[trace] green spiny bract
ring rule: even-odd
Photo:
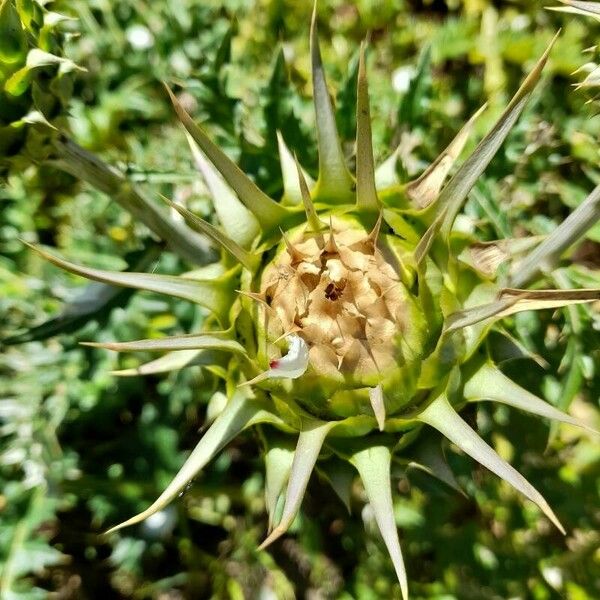
[[[60,26],[68,17],[44,8],[51,3],[34,0],[0,0],[0,157],[0,170],[21,158],[21,165],[46,158],[50,151],[48,138],[57,127],[67,127],[64,109],[71,95],[72,85],[71,72],[77,68],[73,62],[61,55],[64,36],[60,31]]]
[[[307,176],[280,136],[280,153],[285,191],[279,203],[262,192],[206,135],[168,90],[186,132],[196,164],[206,180],[221,227],[209,224],[180,205],[164,199],[192,229],[207,236],[222,249],[222,261],[180,277],[128,272],[114,273],[78,266],[37,249],[50,261],[77,274],[106,283],[158,292],[198,303],[210,312],[202,331],[179,337],[97,345],[119,351],[157,350],[167,354],[137,369],[117,372],[118,376],[162,372],[201,362],[220,378],[228,399],[175,478],[149,508],[109,531],[138,523],[166,506],[231,439],[252,425],[264,428],[267,502],[270,529],[263,548],[285,533],[297,514],[312,471],[319,467],[342,500],[348,501],[352,481],[349,464],[357,470],[397,573],[404,598],[408,598],[408,585],[392,509],[391,460],[403,464],[418,462],[445,482],[454,483],[449,470],[412,454],[413,442],[425,428],[433,428],[534,502],[562,532],[562,526],[540,493],[478,436],[458,414],[465,404],[487,399],[578,426],[587,426],[541,400],[507,378],[493,362],[488,333],[498,329],[502,318],[520,311],[561,307],[600,299],[600,290],[546,289],[541,285],[563,253],[599,218],[600,187],[552,234],[542,241],[517,239],[481,244],[453,228],[463,202],[517,120],[540,77],[551,48],[545,52],[497,122],[445,186],[445,180],[465,144],[480,110],[463,128],[436,161],[417,180],[403,184],[394,178],[393,159],[374,169],[364,47],[361,51],[357,90],[356,177],[348,171],[336,130],[335,119],[323,72],[314,17],[311,32],[312,71],[320,172],[316,183]],[[292,452],[268,433],[276,427],[296,442]],[[282,512],[277,511],[278,498],[284,497]]]

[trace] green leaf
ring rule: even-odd
[[[420,412],[417,418],[436,429],[467,454],[511,485],[536,504],[564,535],[565,530],[541,494],[517,471],[500,457],[458,414],[449,403],[445,395],[441,395]]]
[[[27,42],[25,33],[18,13],[16,8],[11,0],[0,0],[0,62],[10,64],[20,61],[24,57],[27,50]]]
[[[104,319],[114,307],[123,305],[132,294],[132,290],[125,290],[106,284],[94,282],[86,286],[80,294],[67,304],[59,315],[23,332],[2,340],[3,344],[9,345],[20,344],[37,340],[44,340],[62,334],[71,333],[81,328],[91,321]]]
[[[299,204],[303,198],[300,186],[295,157],[290,151],[285,142],[281,133],[277,130],[277,138],[284,190],[283,199],[294,205]],[[309,190],[313,189],[315,184],[308,174],[302,168],[302,174]]]
[[[354,453],[351,457],[351,461],[357,469],[363,483],[368,500],[372,507],[378,527],[393,562],[404,600],[408,600],[408,585],[404,561],[402,556],[394,514],[391,487],[390,469],[391,465],[391,451],[385,446],[372,446]]]
[[[31,30],[35,23],[36,14],[39,9],[39,5],[33,0],[16,0],[16,6],[21,20],[25,27]]]
[[[165,86],[177,114],[182,124],[207,157],[221,174],[227,183],[234,191],[242,202],[252,213],[256,218],[265,232],[270,232],[282,223],[288,214],[288,210],[271,199],[258,188],[255,183],[212,142],[205,133],[193,120],[176,98],[169,88]]]
[[[237,393],[229,402],[224,410],[209,428],[176,475],[156,501],[144,511],[122,523],[113,527],[105,533],[109,534],[123,528],[140,522],[161,510],[179,494],[185,487],[212,458],[230,441],[246,428],[257,423],[265,422],[278,421],[276,417],[262,409],[261,405],[244,397],[241,393]]]
[[[86,278],[108,284],[149,291],[163,294],[187,300],[203,306],[216,314],[222,322],[226,321],[227,313],[230,306],[233,293],[233,284],[232,271],[212,280],[203,280],[172,276],[134,272],[114,272],[90,268],[74,264],[47,252],[34,245],[24,242],[29,247],[50,262],[63,269]]]
[[[431,85],[431,45],[426,45],[421,52],[418,62],[415,76],[411,80],[408,90],[400,102],[398,113],[398,122],[400,126],[404,125],[412,129],[426,111],[424,99]]]
[[[214,226],[196,215],[184,207],[174,202],[163,196],[161,196],[166,203],[174,210],[178,212],[192,229],[209,237],[213,242],[221,247],[231,254],[237,261],[247,269],[251,271],[255,269],[260,257],[247,251]]]
[[[76,331],[91,321],[103,321],[110,313],[113,308],[124,305],[132,294],[132,290],[127,290],[104,283],[93,282],[85,287],[73,300],[67,303],[59,315],[22,333],[9,337],[1,342],[7,345],[18,344],[36,340],[44,340],[54,336]],[[155,261],[159,254],[160,246],[154,245],[147,250],[133,253],[125,257],[126,262],[135,264],[135,269],[144,270]]]
[[[289,478],[281,520],[258,549],[264,549],[284,534],[289,528],[298,512],[311,474],[313,470],[326,436],[335,423],[333,422],[324,423],[315,421],[307,426],[299,435]]]
[[[599,433],[584,422],[563,412],[519,386],[501,372],[497,367],[489,363],[481,366],[470,378],[466,383],[464,389],[464,398],[470,402],[486,400],[502,403],[539,416],[580,427],[594,433]]]
[[[114,376],[126,377],[137,376],[142,376],[173,371],[178,371],[188,366],[199,364],[210,364],[214,361],[207,357],[208,362],[202,360],[203,355],[210,353],[199,350],[182,350],[170,352],[156,359],[143,364],[135,368],[112,371],[110,374]]]
[[[360,52],[357,91],[357,110],[356,161],[356,204],[358,208],[376,210],[380,206],[375,185],[375,180],[370,111],[368,85],[365,61],[365,44],[362,43]]]
[[[294,449],[288,437],[278,437],[273,441],[272,436],[268,436],[267,441],[268,447],[265,454],[265,499],[269,520],[268,531],[270,532],[274,525],[275,513],[278,501],[288,480],[291,471],[294,455]]]
[[[285,57],[284,44],[280,43],[275,53],[271,71],[266,85],[258,90],[260,102],[262,118],[264,122],[263,135],[265,142],[262,151],[270,155],[275,149],[275,145],[279,145],[280,163],[283,158],[279,141],[285,140],[288,148],[293,148],[303,160],[313,160],[313,153],[314,142],[307,131],[307,124],[296,115],[299,105],[304,104],[300,97],[296,88],[290,81],[290,71]],[[276,187],[279,183],[274,172],[269,185]],[[295,168],[289,172],[295,180]],[[286,199],[288,204],[295,204],[290,199]],[[283,181],[285,190],[285,170]],[[297,201],[301,200],[298,195]]]
[[[244,248],[249,248],[260,232],[260,225],[254,216],[240,201],[232,190],[225,182],[220,174],[206,157],[189,133],[185,131],[186,135],[196,166],[202,175],[212,197],[214,208],[220,222],[230,238]]]
[[[549,54],[557,38],[557,34],[535,66],[526,78],[492,129],[477,146],[442,191],[436,202],[438,212],[447,211],[440,228],[445,238],[447,238],[466,197],[499,149],[522,112],[539,80],[543,69],[548,59]]]
[[[490,331],[486,339],[491,358],[495,364],[500,365],[515,360],[521,360],[526,359],[534,362],[539,365],[542,369],[548,369],[550,364],[540,355],[527,348],[525,344],[514,336],[501,327],[497,326]]]
[[[343,140],[352,140],[356,139],[357,117],[356,109],[358,76],[360,51],[353,51],[347,60],[347,66],[340,82],[336,82],[337,88],[333,103],[335,110],[336,125],[339,137]]]
[[[76,70],[84,70],[69,59],[57,56],[41,50],[35,47],[28,52],[25,66],[17,71],[5,82],[5,90],[10,94],[14,96],[19,96],[23,94],[29,86],[30,80],[33,73],[36,69],[52,66],[56,66],[61,74]],[[10,0],[6,0],[10,5]]]
[[[318,38],[316,4],[312,16],[310,39],[313,91],[313,97],[315,109],[319,160],[319,174],[314,193],[316,200],[342,203],[351,202],[354,195],[354,184],[353,179],[347,167],[338,134],[336,124],[335,117],[327,85],[323,68]]]
[[[438,434],[425,437],[417,441],[415,445],[411,446],[411,459],[407,467],[416,468],[441,481],[448,486],[465,497],[465,493],[461,488],[456,479],[446,460],[442,446],[442,438]]]
[[[84,342],[83,345],[122,352],[139,351],[171,351],[208,349],[226,351],[245,355],[247,351],[236,341],[231,339],[227,339],[228,332],[212,332],[204,334],[192,334],[154,339],[149,339],[125,342],[110,342],[106,343]]]

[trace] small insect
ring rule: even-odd
[[[346,279],[342,278],[339,282],[335,283],[331,282],[326,286],[325,291],[325,298],[329,300],[334,301],[338,299],[342,295],[347,283]]]

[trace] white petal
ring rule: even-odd
[[[271,362],[271,367],[267,373],[267,378],[285,378],[296,379],[303,375],[307,370],[309,359],[309,352],[308,347],[303,339],[293,334],[286,337],[289,346],[288,353],[281,358]]]
[[[290,334],[285,338],[288,343],[288,353],[281,358],[272,360],[269,369],[252,379],[241,384],[238,387],[248,386],[269,379],[275,379],[282,378],[295,379],[301,377],[306,371],[308,367],[309,357],[309,352],[308,347],[303,339],[296,335]]]

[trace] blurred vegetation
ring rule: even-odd
[[[267,552],[256,551],[266,528],[259,433],[248,433],[225,451],[170,508],[140,526],[103,538],[104,528],[145,507],[174,474],[205,423],[206,407],[214,392],[211,375],[195,366],[168,376],[114,378],[109,371],[138,365],[150,356],[116,354],[79,345],[80,341],[141,339],[190,330],[202,315],[189,305],[146,294],[113,297],[98,314],[75,322],[69,333],[47,339],[41,329],[24,344],[6,344],[0,357],[0,598],[10,600],[45,598],[344,598],[400,598],[395,577],[359,488],[354,491],[350,516],[317,477],[312,479],[302,513],[289,536]],[[0,195],[0,340],[53,318],[82,291],[84,283],[33,257],[18,239],[41,242],[89,265],[119,269],[141,258],[156,263],[152,233],[107,196],[42,162],[54,152],[48,140],[56,133],[38,120],[29,128],[20,123],[35,110],[138,183],[184,200],[201,214],[210,215],[210,206],[160,82],[174,86],[194,116],[269,194],[281,192],[276,133],[278,129],[314,175],[316,157],[311,108],[308,46],[309,4],[279,0],[183,0],[179,2],[86,0],[44,2],[46,12],[77,19],[43,19],[37,1],[0,0],[0,30],[10,26],[14,11],[36,10],[26,34],[9,48],[2,37],[0,56],[11,54],[11,69],[0,72],[0,152],[4,160]],[[356,54],[360,41],[370,33],[369,63],[376,157],[381,160],[398,146],[405,177],[419,173],[479,106],[488,101],[489,109],[476,127],[483,134],[559,27],[563,28],[540,89],[505,145],[471,195],[463,222],[487,240],[502,236],[547,233],[600,181],[597,107],[589,90],[573,88],[600,30],[596,20],[543,10],[548,1],[432,0],[341,1],[320,1],[319,18],[325,63],[337,101],[339,125],[350,157],[353,151]],[[492,444],[543,493],[569,530],[566,539],[536,519],[538,513],[490,474],[449,448],[448,457],[467,496],[462,496],[416,471],[399,472],[396,510],[414,598],[452,600],[516,598],[590,600],[600,597],[600,447],[595,439],[565,426],[558,429],[509,409],[481,406],[468,415]],[[556,314],[520,315],[510,324],[543,366],[517,359],[505,363],[513,378],[552,402],[598,422],[600,315],[578,307]],[[600,287],[600,225],[595,226],[579,247],[560,284]],[[61,62],[41,66],[30,75],[18,101],[7,101],[6,86],[26,64],[32,47],[57,54]],[[160,257],[160,271],[181,273],[187,265],[169,252]]]

